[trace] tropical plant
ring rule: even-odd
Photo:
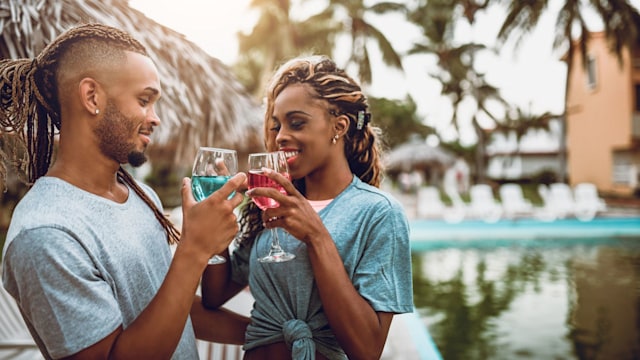
[[[460,125],[459,110],[470,103],[475,105],[470,120],[476,134],[478,143],[476,149],[475,169],[479,182],[484,180],[486,132],[481,124],[481,118],[496,122],[496,115],[489,109],[492,102],[506,107],[506,103],[500,95],[499,90],[487,82],[484,75],[475,70],[474,62],[477,52],[489,50],[485,45],[472,43],[459,45],[455,45],[454,32],[454,27],[459,19],[458,7],[456,3],[446,0],[421,1],[415,9],[411,11],[409,18],[413,23],[420,27],[424,37],[421,42],[417,42],[409,51],[408,55],[421,54],[428,54],[436,57],[439,70],[430,75],[439,81],[442,85],[441,94],[449,98],[453,109],[451,123],[459,131]]]
[[[484,75],[476,73],[473,69],[469,77],[475,85],[471,86],[467,95],[475,103],[475,109],[472,114],[471,123],[476,134],[477,140],[476,157],[475,161],[477,181],[484,182],[485,178],[487,135],[488,131],[486,130],[485,126],[481,125],[481,118],[491,121],[492,125],[496,124],[498,119],[489,108],[490,103],[495,102],[499,103],[503,106],[507,106],[506,102],[501,96],[498,89],[485,81]]]
[[[395,100],[383,98],[370,98],[369,101],[371,107],[372,119],[372,123],[381,128],[384,135],[384,142],[387,148],[393,148],[400,144],[408,141],[413,135],[417,135],[422,139],[431,134],[435,134],[435,129],[423,124],[416,113],[417,107],[415,102],[410,96],[403,100]]]
[[[463,145],[459,140],[455,140],[450,142],[440,142],[439,146],[453,154],[457,157],[462,158],[466,163],[471,164],[475,163],[475,158],[476,154],[477,144],[467,145]]]
[[[532,130],[536,130],[536,129],[548,131],[550,130],[550,122],[553,120],[561,121],[561,115],[553,114],[550,112],[545,112],[541,114],[534,114],[519,107],[516,107],[515,109],[508,111],[504,119],[497,121],[495,127],[488,134],[489,138],[492,134],[499,133],[508,136],[514,133],[517,146],[513,156],[518,156],[520,149],[519,145],[522,138]],[[555,177],[559,176],[555,173]]]
[[[352,65],[357,67],[359,80],[364,84],[370,84],[372,80],[371,60],[369,49],[371,40],[375,43],[381,52],[384,64],[402,71],[402,59],[382,30],[378,28],[366,18],[370,14],[384,14],[397,13],[406,14],[406,5],[396,2],[381,2],[370,5],[365,4],[365,0],[329,0],[329,6],[321,13],[343,15],[343,32],[350,36],[351,48],[345,67]]]
[[[278,63],[303,53],[324,54],[331,55],[335,44],[334,38],[340,27],[333,19],[333,13],[329,11],[318,14],[302,19],[295,19],[292,13],[294,4],[289,0],[252,0],[250,7],[259,11],[259,17],[255,25],[249,34],[239,33],[239,57],[237,63],[234,67],[245,85],[257,98],[262,98],[266,83]]]
[[[562,116],[549,112],[545,112],[539,115],[533,114],[519,107],[517,107],[508,113],[504,120],[498,122],[492,132],[498,132],[507,135],[511,133],[515,134],[518,143],[530,129],[538,129],[549,130],[549,122],[552,120],[557,120]]]

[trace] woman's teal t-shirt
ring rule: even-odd
[[[343,261],[346,270],[355,288],[371,305],[375,311],[397,313],[413,312],[411,264],[408,221],[401,205],[396,199],[378,189],[363,182],[355,176],[352,183],[327,206],[318,213],[333,239]],[[278,228],[281,244],[287,251],[296,254],[295,260],[281,263],[261,263],[256,260],[267,253],[271,239],[270,230],[260,233],[252,247],[240,247],[232,254],[233,280],[241,284],[248,284],[255,299],[251,323],[247,329],[245,350],[285,340],[293,349],[300,348],[311,357],[315,350],[332,359],[347,359],[329,326],[315,283],[305,244]]]

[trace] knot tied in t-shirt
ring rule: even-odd
[[[313,340],[313,334],[308,324],[301,320],[293,319],[286,321],[283,325],[283,331],[284,339],[287,345],[291,349],[292,355],[292,359],[315,359],[315,343]]]

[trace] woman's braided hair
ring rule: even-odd
[[[329,58],[325,56],[309,56],[296,58],[288,61],[278,69],[272,78],[267,88],[266,109],[264,121],[264,132],[265,144],[268,151],[278,150],[274,134],[269,130],[273,128],[273,121],[272,116],[276,97],[288,86],[294,84],[306,84],[317,98],[327,101],[333,107],[332,111],[339,115],[346,115],[350,120],[348,131],[344,134],[345,154],[351,171],[363,181],[379,188],[384,172],[381,157],[380,129],[374,126],[368,125],[370,117],[367,100],[360,87],[344,70],[340,68]],[[247,202],[240,217],[241,233],[238,239],[239,244],[251,244],[256,235],[263,229],[259,208],[252,202]],[[304,179],[293,180],[295,187],[304,194],[305,189]]]
[[[61,126],[61,117],[59,73],[61,63],[67,53],[79,44],[107,53],[123,56],[125,50],[149,56],[144,46],[129,34],[116,28],[100,24],[91,23],[77,26],[62,34],[53,41],[34,59],[5,59],[0,62],[0,134],[16,134],[18,148],[9,149],[9,155],[0,150],[0,185],[4,185],[7,173],[6,160],[18,173],[19,178],[29,186],[48,171],[53,154],[55,137]],[[179,242],[180,233],[124,168],[120,167],[117,174],[118,179],[133,189],[154,212],[155,216],[167,232],[169,243]],[[82,63],[83,58],[74,60]]]

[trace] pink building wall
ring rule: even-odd
[[[624,153],[625,158],[632,158],[635,163],[639,162],[638,148],[633,149],[632,121],[635,110],[635,83],[640,81],[640,73],[637,68],[634,74],[629,51],[625,50],[623,56],[624,62],[620,65],[617,56],[610,52],[603,33],[593,33],[588,48],[588,56],[594,60],[595,78],[594,86],[588,85],[589,73],[583,65],[581,53],[577,51],[574,57],[569,82],[567,105],[567,129],[568,173],[571,186],[581,182],[594,182],[600,191],[624,194],[630,194],[633,190],[629,185],[614,181],[614,168],[616,164],[616,153]]]

